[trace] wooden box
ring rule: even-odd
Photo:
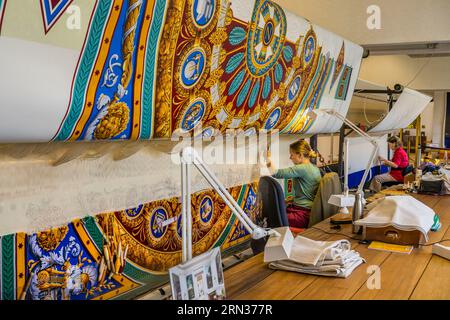
[[[377,228],[365,227],[365,239],[372,241],[378,241],[392,244],[405,245],[412,245],[417,247],[421,241],[423,236],[421,232],[417,230],[411,231],[407,231],[399,230],[391,226],[389,227],[381,228]]]

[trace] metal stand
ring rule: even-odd
[[[192,234],[191,195],[191,188],[190,190],[191,178],[190,165],[194,165],[212,187],[229,207],[248,232],[251,234],[253,239],[260,239],[270,235],[281,236],[278,232],[272,229],[265,229],[258,226],[251,220],[218,179],[209,169],[197,153],[192,147],[186,147],[180,152],[181,164],[182,198],[182,263],[186,262],[192,258]]]
[[[345,123],[348,127],[357,133],[361,136],[367,139],[374,147],[369,161],[367,165],[362,179],[360,183],[356,192],[355,199],[352,216],[352,221],[355,222],[363,217],[363,211],[365,204],[363,187],[370,171],[375,158],[378,153],[379,147],[376,139],[375,139],[363,131],[352,122],[333,109],[320,109],[313,112],[323,112],[327,114],[331,115],[339,119]],[[361,227],[353,225],[353,233],[359,233]],[[344,172],[345,176],[347,176],[349,172]],[[314,117],[317,116],[316,114],[310,116]],[[345,187],[344,185],[344,193],[345,191]],[[346,156],[348,156],[348,151]],[[348,148],[348,145],[345,147]]]
[[[312,150],[318,150],[318,135],[314,135],[310,137],[310,145]],[[312,161],[311,162],[316,165],[317,165],[317,159],[315,158],[310,160]]]

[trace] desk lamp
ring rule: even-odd
[[[363,211],[365,203],[363,187],[370,171],[373,163],[378,153],[379,147],[376,139],[363,131],[352,122],[335,110],[333,109],[324,108],[311,111],[308,114],[311,119],[316,119],[319,114],[322,115],[326,114],[334,117],[342,121],[346,124],[358,134],[370,142],[373,146],[373,150],[369,161],[366,167],[364,174],[356,192],[354,202],[353,210],[352,215],[353,229],[353,233],[360,233],[361,227],[354,224],[355,221],[361,219],[363,216]],[[345,175],[344,198],[348,195],[348,185],[347,178],[348,172],[346,172]],[[348,161],[345,163],[346,171],[348,171],[347,165]],[[346,152],[346,160],[348,160],[348,156],[348,152]],[[348,142],[347,140],[346,151],[348,151]],[[348,198],[345,200],[348,201]]]
[[[275,230],[262,228],[258,226],[248,217],[240,206],[213,173],[205,164],[194,148],[189,146],[182,149],[180,153],[181,163],[182,199],[182,262],[185,263],[192,258],[192,226],[191,203],[191,198],[190,186],[191,182],[190,165],[194,165],[202,175],[219,195],[246,229],[251,235],[253,239],[260,239],[270,235],[281,239],[277,239],[283,243],[294,241],[292,235],[288,229],[281,234]],[[288,247],[292,244],[290,243]]]
[[[335,205],[339,208],[338,214],[343,214],[348,215],[349,213],[347,207],[351,207],[354,206],[355,200],[355,195],[349,195],[348,180],[348,148],[349,142],[347,138],[344,141],[344,190],[343,194],[336,195],[332,195],[329,200],[328,203]]]

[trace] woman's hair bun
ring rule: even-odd
[[[317,157],[317,153],[314,151],[312,150],[310,151],[308,156],[310,157],[308,158],[316,158]]]

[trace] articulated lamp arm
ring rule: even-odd
[[[310,112],[310,116],[316,118],[318,113],[325,113],[335,117],[342,121],[346,124],[353,130],[361,136],[368,140],[373,146],[373,150],[369,161],[367,164],[364,174],[359,184],[358,188],[356,192],[352,218],[353,222],[357,220],[362,218],[363,214],[364,202],[364,190],[363,192],[364,185],[376,156],[377,156],[379,148],[377,140],[362,130],[352,122],[335,110],[333,109],[318,109]],[[353,232],[357,234],[360,230],[360,227],[353,225]],[[346,143],[346,158],[348,161],[348,143]],[[347,196],[348,191],[348,187],[346,184],[347,190],[343,190]],[[347,177],[345,177],[345,182],[347,182]]]
[[[363,188],[369,172],[376,157],[378,153],[379,147],[376,139],[375,139],[362,130],[358,127],[352,122],[343,116],[335,110],[329,110],[327,109],[323,111],[331,115],[332,115],[341,120],[345,123],[353,130],[363,137],[367,139],[374,147],[369,161],[368,163],[362,179],[358,187],[357,192],[362,192]]]
[[[253,239],[260,239],[270,235],[281,236],[278,232],[272,229],[265,229],[258,226],[248,217],[240,206],[217,178],[212,171],[210,171],[196,151],[191,147],[186,147],[180,152],[182,168],[182,203],[183,225],[183,261],[186,261],[192,258],[192,231],[190,207],[190,173],[189,165],[193,164],[229,207],[243,225],[247,231],[251,234]]]
[[[322,109],[322,111],[339,119],[349,126],[349,127],[363,137],[364,137],[375,146],[377,146],[377,144],[376,139],[375,139],[362,130],[355,124],[349,120],[341,114],[335,110],[333,109]]]

